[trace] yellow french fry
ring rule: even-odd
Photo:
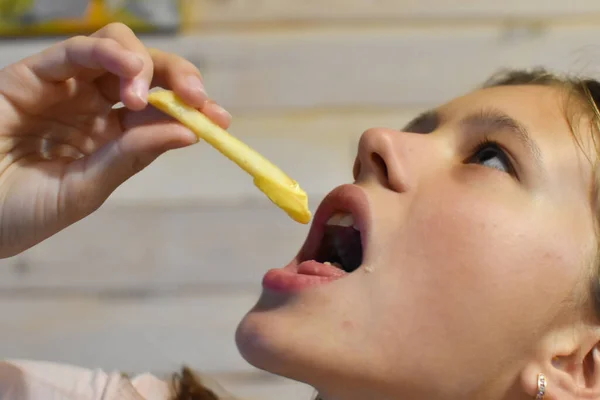
[[[169,90],[160,89],[150,93],[148,99],[150,104],[176,119],[192,131],[200,138],[207,142],[253,177],[255,186],[259,189],[275,204],[282,209],[295,221],[306,224],[311,220],[312,216],[308,206],[308,200],[306,192],[300,188],[299,184],[257,152],[214,123],[198,110],[185,104],[175,93]]]

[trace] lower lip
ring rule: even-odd
[[[263,288],[279,292],[297,292],[305,290],[309,288],[325,284],[341,278],[347,274],[347,273],[335,267],[311,260],[297,264],[293,262],[289,265],[283,268],[277,269],[273,269],[267,272],[263,279]]]

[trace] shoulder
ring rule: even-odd
[[[0,362],[0,398],[4,400],[109,400],[169,400],[172,396],[171,389],[168,383],[149,374],[140,375],[131,379],[117,372],[107,372],[97,369],[93,370],[65,364],[23,360],[5,360]]]
[[[108,373],[99,369],[89,369],[71,365],[39,361],[19,360],[0,360],[0,399],[6,400],[175,400],[175,386],[196,392],[198,387],[209,389],[220,400],[241,400],[227,392],[218,382],[207,376],[193,372],[188,368],[184,368],[179,376],[175,376],[175,381],[161,379],[149,373],[143,374],[130,378],[118,372],[112,372]]]

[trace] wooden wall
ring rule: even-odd
[[[475,86],[498,68],[543,65],[562,71],[597,73],[600,66],[600,2],[592,0],[551,2],[539,0],[522,1],[468,0],[189,0],[186,34],[178,38],[146,37],[147,44],[179,53],[201,66],[209,92],[235,114],[231,131],[260,151],[299,181],[309,193],[313,208],[332,187],[349,180],[357,139],[370,126],[399,127],[418,111],[446,100]],[[307,400],[311,389],[249,368],[237,353],[232,339],[236,323],[256,299],[263,271],[287,262],[299,247],[308,228],[292,222],[257,191],[245,174],[207,145],[201,144],[168,154],[120,188],[98,213],[16,258],[0,261],[0,355],[69,362],[92,367],[165,373],[184,362],[216,376],[233,391],[250,399]],[[50,43],[46,41],[1,42],[0,63],[4,66]]]

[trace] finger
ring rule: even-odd
[[[224,129],[228,129],[231,123],[232,117],[229,112],[219,105],[211,101],[209,101],[199,110],[204,114],[210,119],[218,125]]]
[[[166,151],[191,145],[197,142],[197,137],[185,127],[173,121],[165,121],[159,114],[149,115],[146,111],[135,113],[130,111],[127,118],[138,119],[140,121],[129,121],[125,123],[134,126],[118,139],[109,142],[90,156],[73,161],[69,166],[69,173],[65,174],[65,193],[69,193],[69,197],[76,200],[70,206],[78,210],[78,214],[86,215],[93,211],[103,203],[116,188],[146,167]]]
[[[177,148],[191,145],[198,142],[198,137],[190,130],[175,121],[167,119],[157,111],[150,108],[147,111],[134,113],[130,112],[124,118],[124,124],[132,127],[120,138],[121,148],[124,153],[132,154],[153,153],[162,153]]]
[[[180,125],[184,127],[188,138],[185,138],[184,144],[187,145],[198,141],[197,135],[169,115],[153,107],[149,107],[141,112],[135,112],[122,108],[116,111],[118,112],[122,130],[126,132],[134,128],[146,125],[152,125],[162,123]],[[229,127],[231,120],[231,115],[220,106],[209,101],[203,111],[210,119],[224,129]],[[146,137],[145,140],[153,138]],[[142,144],[139,146],[143,147],[146,145]]]
[[[232,118],[231,114],[222,107],[211,100],[208,100],[203,108],[199,110],[204,114],[211,120],[218,125],[224,129],[228,129],[231,123]],[[160,111],[153,107],[149,107],[148,109],[152,109],[154,113],[155,112],[161,114],[164,120],[175,121],[176,123],[180,123],[170,116]],[[122,122],[122,127],[124,131],[132,126],[127,126],[128,123]]]
[[[84,37],[74,37],[53,46],[42,52],[29,57],[4,69],[0,75],[0,85],[5,96],[10,99],[17,107],[36,113],[54,104],[69,95],[72,91],[72,85],[65,84],[65,80],[77,76],[86,76],[91,79],[108,71],[121,77],[134,77],[142,70],[143,64],[137,55],[122,48],[115,40]]]
[[[154,72],[153,60],[145,46],[136,36],[134,32],[128,27],[121,23],[112,23],[95,32],[91,36],[97,38],[107,38],[115,40],[124,48],[137,54],[142,60],[142,68],[134,77],[120,77],[120,100],[127,107],[133,110],[142,110],[147,104],[147,97]]]
[[[151,87],[158,86],[165,88],[171,89],[187,103],[196,108],[202,108],[208,99],[203,83],[202,77],[200,72],[192,63],[180,56],[164,52],[158,50],[150,49],[149,51],[153,61],[154,73]],[[112,100],[118,97],[120,92],[120,83],[109,76],[99,78],[96,82],[101,93],[107,98]]]
[[[185,103],[197,108],[201,108],[209,98],[206,92],[201,74],[194,64],[184,58],[174,54],[165,52],[155,49],[150,49],[150,53],[152,57],[154,65],[154,73],[153,86],[159,86],[173,90]]]
[[[92,70],[98,75],[109,72],[125,79],[131,79],[142,71],[143,63],[142,59],[134,53],[125,49],[114,40],[109,38],[99,39],[77,35],[25,60],[25,63],[39,79],[50,82],[61,82],[78,75],[88,70]]]
[[[135,128],[141,127],[149,125],[178,123],[175,119],[153,107],[148,107],[142,111],[132,111],[125,108],[121,108],[113,111],[118,113],[118,118],[120,122],[122,131],[127,132]],[[198,141],[197,136],[190,130],[184,127],[192,141]]]

